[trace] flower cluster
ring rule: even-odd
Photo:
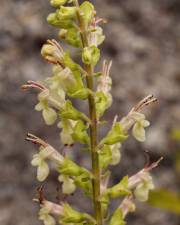
[[[142,108],[157,100],[151,95],[149,95],[132,108],[128,114],[120,120],[116,116],[110,130],[107,133],[100,141],[97,137],[98,126],[103,124],[102,118],[105,112],[112,104],[112,97],[111,92],[112,80],[110,76],[110,70],[113,62],[104,60],[101,71],[96,72],[95,67],[100,58],[100,46],[103,42],[105,38],[100,24],[105,22],[105,20],[97,17],[94,7],[89,1],[84,1],[80,6],[77,0],[50,0],[50,4],[56,9],[47,18],[48,23],[59,29],[58,37],[67,44],[71,46],[79,49],[81,63],[79,64],[73,60],[69,52],[64,50],[60,44],[55,40],[49,40],[42,46],[41,55],[46,61],[52,65],[52,71],[51,76],[40,82],[30,81],[21,87],[25,90],[28,88],[35,88],[38,92],[38,102],[34,109],[42,112],[42,117],[47,125],[51,125],[56,124],[60,131],[61,146],[68,147],[72,147],[77,142],[88,150],[87,152],[91,155],[92,167],[91,171],[81,166],[72,160],[65,150],[60,152],[43,140],[29,133],[25,139],[35,144],[39,145],[39,152],[33,156],[31,164],[37,168],[37,181],[42,182],[47,179],[51,169],[55,170],[58,174],[57,180],[60,182],[62,192],[66,197],[74,193],[77,189],[81,189],[85,195],[93,200],[94,210],[94,216],[75,210],[64,199],[58,204],[48,201],[42,196],[39,199],[40,204],[39,219],[43,221],[45,225],[55,225],[56,222],[66,225],[81,225],[85,224],[92,225],[102,225],[107,218],[108,209],[111,199],[124,197],[119,206],[108,220],[109,225],[124,225],[127,214],[135,210],[134,198],[140,201],[147,201],[149,192],[154,186],[150,171],[159,164],[157,162],[147,166],[131,177],[125,176],[116,184],[109,188],[110,167],[118,164],[121,159],[121,149],[124,142],[128,139],[132,127],[132,134],[138,141],[142,142],[146,139],[145,130],[150,124],[142,113]],[[88,101],[89,113],[79,111],[74,105],[74,98],[83,101]],[[96,83],[96,89],[94,83]]]

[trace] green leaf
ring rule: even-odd
[[[128,188],[128,176],[125,176],[119,183],[112,187],[108,189],[107,190],[108,195],[112,198],[117,198],[121,196],[125,196],[131,194],[131,193]]]
[[[103,140],[102,138],[101,144],[113,145],[114,144],[119,142],[121,143],[125,141],[128,137],[128,136],[124,134],[122,127],[120,123],[116,122],[113,126],[111,130],[110,130],[107,135]]]
[[[148,203],[153,206],[156,207],[166,210],[173,213],[180,214],[180,196],[179,194],[172,191],[163,189],[158,189],[160,190],[155,190],[150,192],[149,197]]]

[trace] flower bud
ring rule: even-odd
[[[99,60],[100,56],[100,51],[97,47],[93,45],[94,46],[86,47],[84,48],[82,54],[82,59],[83,63],[88,64],[86,65],[91,65],[95,66]]]
[[[46,59],[55,63],[59,61],[62,61],[63,57],[63,53],[57,46],[50,44],[44,44],[41,50],[41,55]]]
[[[83,19],[84,23],[86,26],[87,28],[88,26],[92,20],[95,14],[94,7],[90,2],[86,1],[84,2],[80,5],[80,14]]]
[[[47,22],[53,26],[64,29],[68,29],[74,27],[74,24],[72,20],[68,19],[64,20],[60,20],[60,18],[58,16],[58,11],[55,13],[50,13],[47,18]]]
[[[54,7],[58,8],[59,7],[62,5],[63,5],[68,1],[66,0],[50,0],[50,4]]]
[[[57,11],[57,15],[59,19],[63,21],[64,20],[70,20],[75,18],[76,16],[77,11],[76,7],[67,7],[61,6],[60,10]]]

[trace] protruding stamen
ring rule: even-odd
[[[30,141],[35,144],[38,144],[44,147],[47,147],[49,145],[47,143],[38,137],[30,133],[28,133],[25,139],[25,140]]]
[[[34,81],[29,80],[28,82],[27,80],[27,84],[22,85],[21,88],[21,89],[25,91],[29,88],[33,88],[38,89],[41,91],[46,90],[46,87],[39,83]]]
[[[131,112],[134,111],[136,112],[140,110],[145,106],[149,106],[148,105],[157,101],[156,97],[155,99],[153,95],[149,95],[143,99],[134,107],[133,108],[131,111]]]
[[[39,198],[38,199],[41,206],[43,204],[45,200],[44,193],[44,186],[42,185],[37,188],[38,195],[39,193]]]
[[[150,155],[148,150],[146,150],[144,151],[145,161],[145,167],[144,165],[145,168],[149,166],[150,164]]]
[[[159,157],[161,158],[155,162],[151,163],[149,166],[144,168],[144,171],[148,172],[157,167],[159,164],[163,159],[163,157]]]

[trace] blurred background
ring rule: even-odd
[[[151,204],[137,204],[137,211],[128,217],[128,224],[135,225],[152,225],[156,224],[171,225],[180,225],[180,196],[180,165],[180,131],[180,22],[180,0],[94,0],[99,16],[106,18],[109,23],[104,26],[107,38],[102,47],[102,59],[113,59],[113,67],[111,73],[114,85],[112,90],[114,101],[112,108],[108,111],[105,118],[111,122],[114,115],[124,116],[135,103],[148,94],[153,94],[159,99],[158,103],[148,108],[146,114],[151,123],[151,127],[147,129],[147,139],[145,143],[139,144],[131,137],[123,147],[122,154],[123,159],[120,165],[114,168],[112,182],[116,182],[126,174],[132,175],[142,168],[145,161],[143,151],[149,150],[152,160],[156,160],[161,156],[165,157],[163,161],[153,172],[154,180],[158,189],[163,188],[166,192],[158,192],[151,196]],[[59,144],[58,128],[45,126],[40,113],[34,111],[34,106],[37,102],[36,93],[32,92],[27,93],[21,92],[20,86],[28,80],[40,80],[50,75],[50,67],[40,56],[41,45],[49,38],[56,38],[57,30],[46,24],[46,16],[53,10],[49,5],[48,0],[0,0],[0,136],[0,225],[40,225],[37,216],[38,206],[31,200],[37,196],[36,189],[38,185],[35,179],[35,169],[31,167],[30,162],[32,155],[36,152],[37,147],[25,142],[24,139],[27,132],[33,133],[45,139],[58,148]],[[52,174],[45,187],[46,195],[51,196],[51,200],[55,200],[57,183],[54,178],[56,174]],[[72,202],[80,208],[89,211],[89,206],[79,192],[73,198]],[[86,163],[89,159],[78,151],[76,157],[81,163]]]

